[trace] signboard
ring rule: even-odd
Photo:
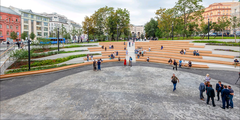
[[[2,36],[0,36],[0,37],[4,37]]]

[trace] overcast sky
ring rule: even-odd
[[[100,8],[105,6],[117,8],[125,8],[130,11],[130,23],[136,25],[143,25],[147,22],[152,18],[155,17],[155,11],[161,7],[164,8],[172,8],[178,0],[0,0],[1,2],[1,6],[3,6],[7,7],[11,6],[23,9],[30,9],[34,12],[39,13],[44,13],[42,12],[50,13],[57,12],[55,13],[61,14],[74,21],[80,24],[82,24],[82,20],[83,21],[85,16],[89,16],[93,14],[94,12]],[[233,0],[203,0],[202,4],[205,8],[206,7],[213,3],[220,2],[230,2]]]

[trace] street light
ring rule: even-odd
[[[209,39],[209,17],[208,19],[208,41]]]
[[[172,25],[172,41],[174,39],[173,28],[173,22]]]
[[[87,25],[87,31],[88,37],[87,38],[89,44],[89,27]]]
[[[58,54],[59,52],[59,27],[58,29],[58,33],[57,37],[58,47]]]
[[[30,53],[30,43],[29,34],[28,37],[28,60],[29,72],[31,69],[30,63],[31,65],[30,59],[31,61],[30,56],[31,58]]]
[[[118,40],[118,27],[119,27],[117,23],[117,42]]]

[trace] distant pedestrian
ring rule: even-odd
[[[211,79],[209,76],[209,74],[206,74],[206,79],[205,77],[206,81],[210,81]]]
[[[111,43],[109,46],[109,49],[111,49]]]
[[[162,51],[163,47],[161,44],[161,49]]]
[[[105,52],[107,49],[107,47],[105,47]]]
[[[87,61],[89,61],[89,54],[87,54]]]
[[[102,49],[104,49],[104,45],[102,45]]]
[[[114,45],[112,45],[111,48],[114,49]]]
[[[96,71],[96,61],[94,59],[93,64],[93,70]]]
[[[124,60],[124,66],[128,65],[127,64],[127,62],[125,58]]]
[[[218,81],[217,85],[216,83],[216,89],[218,100],[217,101],[221,100],[220,99],[219,95],[223,89],[223,84],[221,84],[221,81]]]
[[[235,69],[236,67],[239,63],[238,59],[235,59],[233,64],[234,64]]]
[[[149,51],[150,53],[151,49],[149,46]]]
[[[137,56],[139,60],[140,56],[140,53],[142,52],[138,52]]]
[[[121,61],[120,57],[118,57],[118,61]]]
[[[129,62],[129,66],[133,67],[132,66],[132,57],[130,55]]]
[[[186,49],[184,49],[184,56],[186,53]]]
[[[230,91],[229,100],[229,104],[232,109],[233,107],[233,103],[232,99],[233,99],[234,92],[229,84],[228,89]]]
[[[175,75],[174,73],[173,76],[171,78],[172,84],[173,82],[173,88],[174,86],[173,91],[177,90],[176,89],[177,82],[179,82],[179,80]]]
[[[116,56],[118,56],[118,51],[116,51]]]
[[[175,59],[174,58],[173,66],[174,64],[173,69],[173,71],[175,67],[177,72],[177,63]]]
[[[8,49],[10,44],[8,40],[7,43],[7,49]]]
[[[134,46],[134,42],[132,42],[132,46]]]
[[[179,66],[181,69],[182,64],[182,60],[180,58],[179,62]]]
[[[98,63],[98,70],[101,70],[101,60],[102,59],[98,60],[97,65]]]
[[[124,44],[125,46],[125,41]]]
[[[144,55],[144,51],[142,49],[141,53],[142,51],[142,58]]]
[[[207,104],[209,104],[209,101],[211,97],[213,107],[215,107],[216,106],[214,102],[215,93],[213,87],[212,89],[212,85],[210,84],[207,91]]]
[[[147,59],[147,62],[149,62],[149,56]]]
[[[204,98],[203,93],[205,90],[205,88],[206,82],[202,83],[201,82],[199,88],[200,94],[200,99],[204,101]]]
[[[128,50],[126,50],[126,55],[128,55]]]
[[[131,47],[131,42],[129,42],[129,47]]]
[[[228,90],[226,85],[224,85],[224,89],[221,91],[222,103],[222,109],[225,109],[225,102],[227,102],[227,108],[229,108],[229,99],[230,91]]]

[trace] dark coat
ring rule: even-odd
[[[209,87],[208,86],[207,95],[211,97],[215,97],[215,92],[213,88]]]
[[[218,82],[216,85],[216,89],[217,91],[221,91],[223,88],[223,84],[221,84],[221,88]],[[220,89],[219,90],[219,88],[220,88]]]
[[[221,92],[221,94],[222,98],[226,98],[230,95],[230,91],[227,89],[223,89]]]

